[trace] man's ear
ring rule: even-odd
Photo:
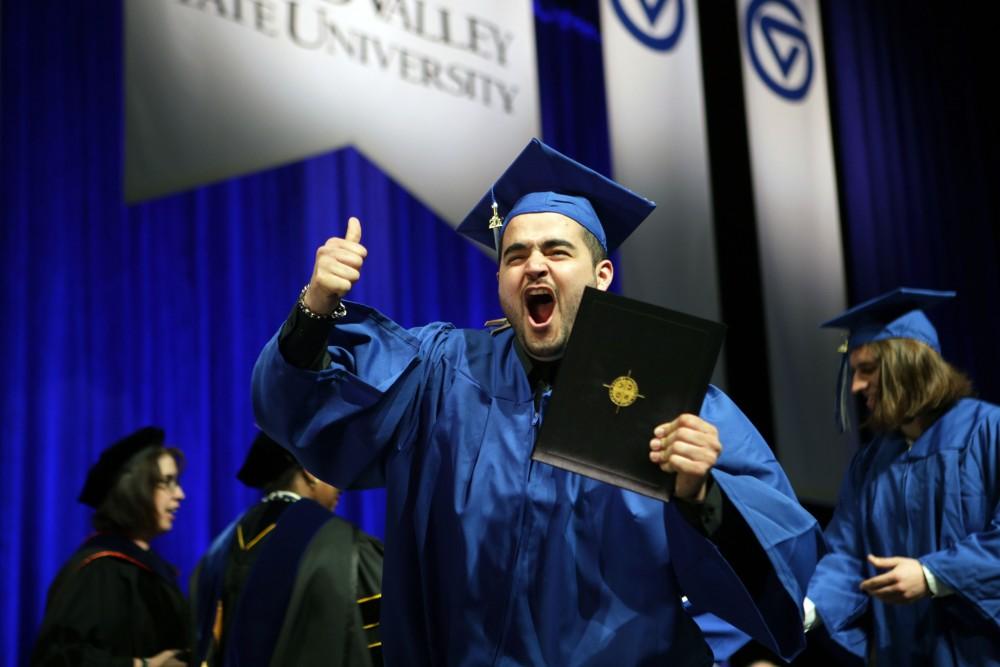
[[[597,264],[595,268],[596,288],[602,291],[606,291],[612,282],[614,271],[612,262],[608,259],[604,259]]]

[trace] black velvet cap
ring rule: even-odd
[[[252,444],[246,456],[243,464],[236,476],[239,481],[252,488],[261,489],[278,478],[290,468],[299,464],[290,452],[263,432],[259,432]]]
[[[89,470],[83,487],[77,501],[95,508],[99,507],[124,471],[125,464],[136,454],[144,449],[164,445],[165,433],[163,429],[155,426],[147,426],[113,443],[102,452],[98,460]]]

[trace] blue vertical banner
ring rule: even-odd
[[[657,209],[621,248],[623,291],[628,296],[711,319],[721,319],[712,211],[697,4],[689,0],[601,0],[601,18],[613,177],[657,203]],[[716,369],[715,378],[724,376],[721,362]]]
[[[776,443],[785,468],[800,496],[809,500],[834,502],[841,477],[854,447],[834,426],[834,394],[839,361],[837,333],[819,329],[817,324],[846,307],[845,275],[819,7],[817,0],[738,0],[744,93],[758,237]]]

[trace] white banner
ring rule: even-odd
[[[713,320],[721,319],[718,290],[697,10],[697,3],[690,0],[601,0],[601,24],[613,171],[618,181],[658,203],[654,212],[621,247],[621,269],[623,292],[629,296]],[[723,378],[723,366],[720,361],[714,377]]]
[[[126,0],[126,200],[135,201],[283,163],[352,144],[451,224],[456,224],[492,182],[499,165],[507,164],[540,128],[533,17],[531,0]]]
[[[834,400],[839,359],[836,349],[842,337],[832,331],[818,329],[819,323],[843,310],[846,302],[843,257],[818,0],[737,0],[743,61],[743,75],[767,329],[769,364],[777,446],[783,464],[801,498],[833,502],[854,447],[834,429]]]

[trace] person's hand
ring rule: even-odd
[[[891,604],[908,604],[925,597],[930,594],[922,567],[918,560],[904,557],[879,557],[869,554],[868,559],[871,564],[880,570],[889,570],[861,582],[860,589],[875,598]]]
[[[159,653],[154,656],[147,658],[146,663],[151,667],[185,667],[189,664],[184,657],[188,652],[177,649],[169,649]],[[141,664],[141,659],[134,659],[133,664]]]
[[[188,654],[182,651],[167,651],[170,655],[166,656],[164,660],[161,664],[161,667],[187,667],[190,663],[182,657]],[[149,665],[153,667],[152,660]]]
[[[681,499],[699,502],[704,500],[709,472],[716,463],[722,450],[717,429],[711,424],[693,414],[683,414],[673,421],[657,426],[654,430],[654,437],[650,442],[650,460],[661,468],[664,472],[676,473],[674,495]]]
[[[361,236],[361,224],[357,217],[350,217],[344,237],[331,237],[317,250],[313,273],[303,300],[306,306],[312,311],[319,314],[331,313],[339,306],[340,301],[360,278],[360,270],[367,253],[366,248],[360,244]]]

